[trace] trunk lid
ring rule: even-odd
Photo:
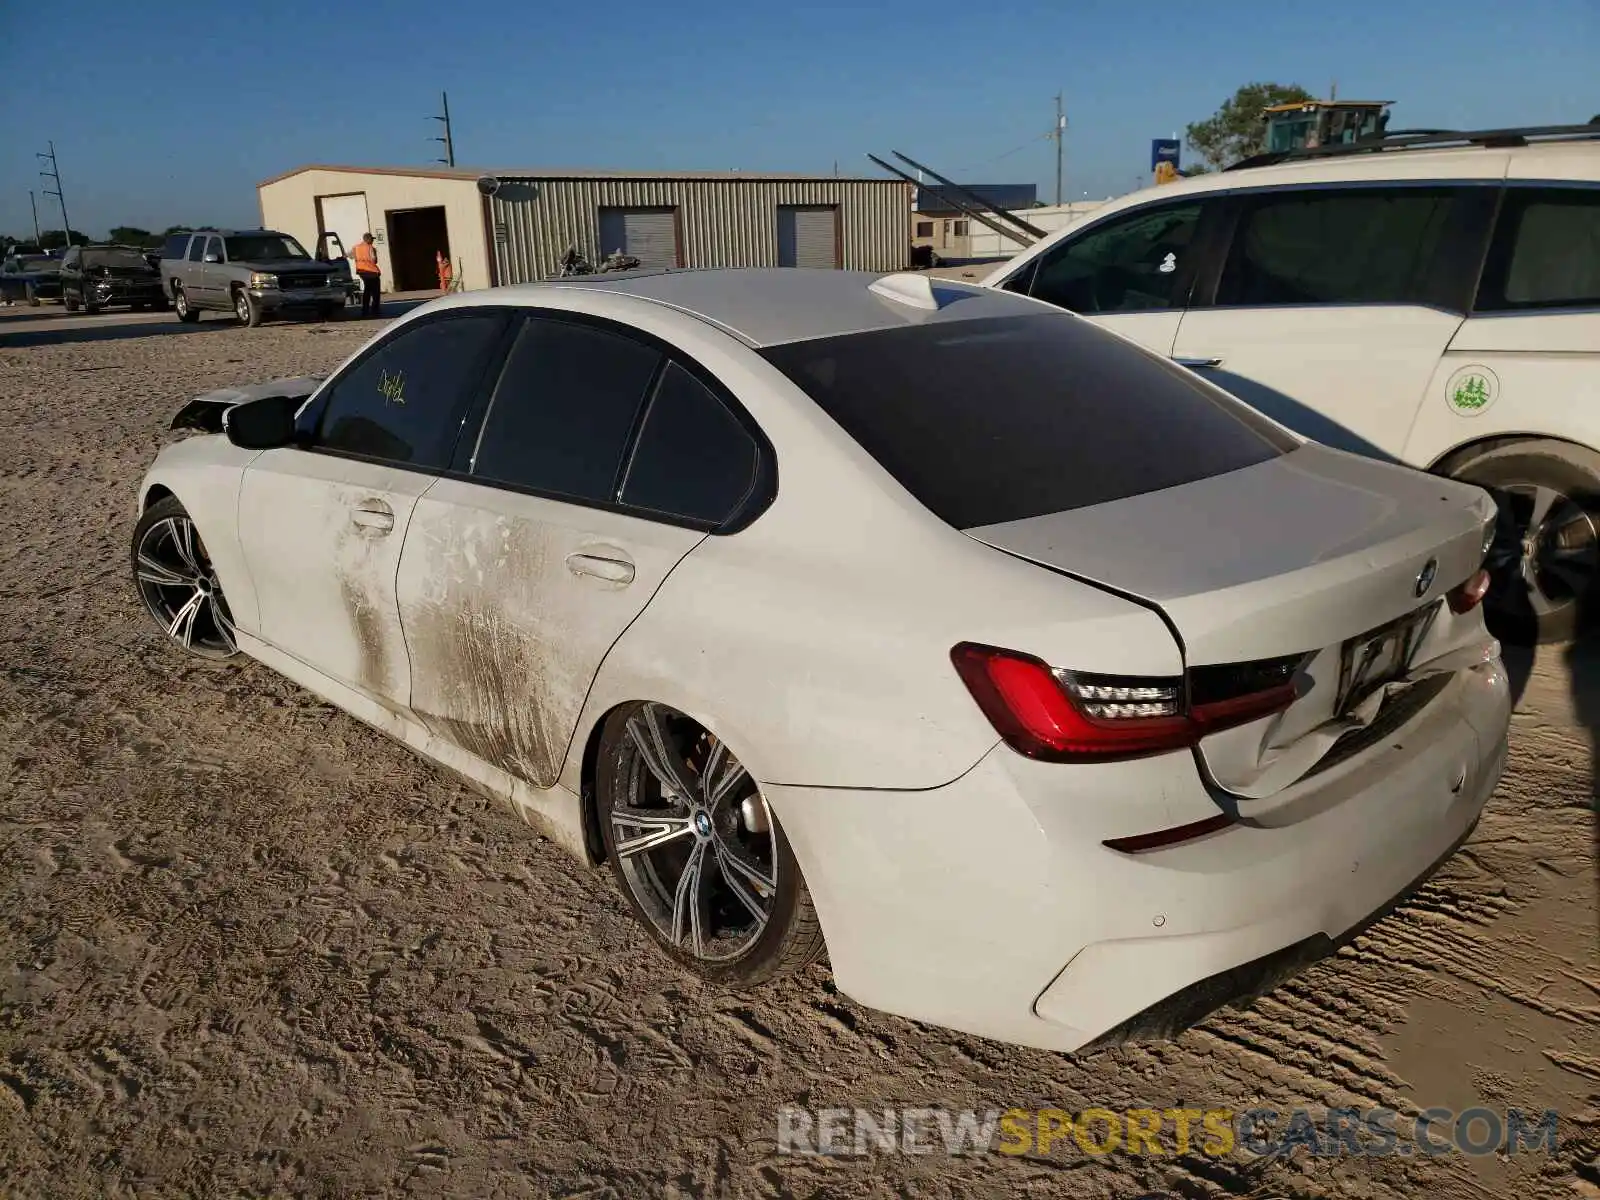
[[[1199,750],[1215,782],[1245,798],[1265,798],[1307,774],[1344,734],[1373,722],[1386,698],[1403,685],[1381,689],[1365,704],[1341,704],[1346,642],[1420,613],[1404,680],[1413,682],[1480,661],[1498,652],[1476,611],[1458,618],[1441,602],[1447,591],[1469,578],[1482,563],[1484,526],[1495,513],[1491,498],[1475,487],[1312,444],[1271,460],[1188,484],[1095,506],[965,531],[996,548],[1151,604],[1164,614],[1179,638],[1192,679],[1195,668],[1304,655],[1297,682],[1300,697],[1284,712],[1205,737]]]
[[[1488,494],[1474,487],[1308,443],[1288,454],[1236,471],[1114,502],[965,531],[986,544],[1153,604],[1166,614],[1182,640],[1189,666],[1237,662],[1309,651],[1355,636],[1408,613],[1466,579],[1481,562],[1483,525],[1495,511]],[[1433,560],[1433,582],[1419,596],[1417,579]]]

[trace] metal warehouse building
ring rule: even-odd
[[[467,289],[549,278],[570,245],[595,264],[616,249],[637,257],[648,267],[792,266],[894,271],[907,267],[911,240],[911,184],[896,180],[730,173],[633,173],[596,171],[419,169],[312,165],[268,179],[258,186],[262,226],[289,233],[311,249],[322,233],[335,232],[348,253],[368,230],[374,234],[386,291],[422,290],[437,287],[435,254],[444,250]]]

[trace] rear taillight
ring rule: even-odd
[[[1489,590],[1491,579],[1487,570],[1479,569],[1475,574],[1447,594],[1447,601],[1451,611],[1459,615],[1469,612],[1480,604]]]
[[[1081,673],[1053,667],[1032,656],[981,644],[961,643],[951,650],[952,662],[984,714],[1006,743],[1025,756],[1048,761],[1112,761],[1146,756],[1191,746],[1204,735],[1281,711],[1295,700],[1293,677],[1299,658],[1217,668],[1204,668],[1190,677],[1137,678]]]

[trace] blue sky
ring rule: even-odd
[[[244,4],[0,2],[0,233],[31,232],[27,190],[43,188],[33,154],[54,138],[74,227],[99,235],[111,225],[234,224],[257,220],[255,183],[300,163],[427,164],[436,154],[438,91],[449,90],[459,166],[773,170],[878,174],[862,155],[900,150],[966,182],[1035,182],[1053,199],[1054,151],[1046,140],[1058,88],[1067,103],[1066,196],[1124,193],[1147,176],[1149,142],[1210,114],[1240,83],[1260,79],[1299,83],[1322,95],[1336,78],[1340,96],[1396,100],[1395,125],[1465,127],[1584,121],[1600,109],[1600,0],[1391,0],[1366,7],[1215,0],[1211,3],[830,3],[780,5],[612,0],[605,4],[487,4],[477,0]],[[39,195],[42,227],[60,227],[55,200]]]

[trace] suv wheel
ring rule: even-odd
[[[74,313],[78,311],[80,306],[78,300],[71,291],[63,287],[62,294],[62,300],[63,306],[67,312]]]
[[[173,297],[173,307],[179,320],[186,323],[193,323],[199,320],[200,314],[198,310],[191,307],[184,290],[180,285],[175,287]]]
[[[264,314],[259,302],[241,287],[234,291],[234,311],[241,324],[251,327],[258,327],[262,322]]]
[[[1568,641],[1587,628],[1600,563],[1600,455],[1583,447],[1540,439],[1503,446],[1469,460],[1454,471],[1454,477],[1486,488],[1500,506],[1497,533],[1486,563],[1492,575],[1491,589],[1485,600],[1485,617],[1496,636],[1509,643],[1522,645]]]

